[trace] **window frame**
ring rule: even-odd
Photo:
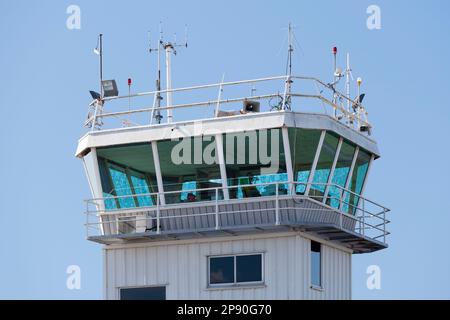
[[[310,240],[310,287],[313,289],[317,289],[322,290],[324,286],[323,283],[323,245],[320,241]],[[319,267],[320,268],[319,273],[319,279],[320,284],[318,285],[313,283],[313,279],[312,275],[313,271],[312,266],[312,252],[313,254],[312,247],[313,243],[314,243],[318,244],[320,248],[320,252]]]
[[[230,254],[220,255],[211,255],[207,256],[207,288],[220,288],[256,286],[263,285],[265,284],[265,252],[253,252],[251,253]],[[261,256],[261,280],[257,281],[237,282],[237,256]],[[226,258],[229,257],[233,257],[233,270],[234,282],[226,283],[219,283],[215,284],[210,282],[211,278],[210,277],[211,273],[210,266],[210,262],[212,258]]]

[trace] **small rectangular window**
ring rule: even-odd
[[[321,287],[322,285],[321,272],[322,268],[321,263],[322,263],[321,258],[321,244],[317,242],[313,241],[311,241],[311,284],[316,287]]]
[[[248,255],[240,255],[216,257],[209,257],[209,285],[230,285],[250,283],[257,283],[263,281],[263,258],[262,254],[252,254]]]
[[[210,258],[210,284],[219,284],[234,283],[234,259],[233,255],[228,257],[218,257]]]
[[[163,285],[163,287],[150,287],[128,288],[124,288],[120,289],[120,300],[166,300],[166,289]]]
[[[259,255],[242,255],[236,257],[236,279],[238,283],[245,282],[257,282],[262,281],[262,255],[258,254]]]

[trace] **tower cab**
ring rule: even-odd
[[[238,82],[248,84],[276,80],[290,87],[285,96],[275,93],[232,99],[217,98],[217,102],[203,102],[212,116],[167,123],[156,123],[96,129],[97,124],[113,117],[142,112],[137,110],[123,113],[105,112],[104,101],[90,120],[93,129],[80,138],[76,154],[83,160],[93,198],[86,201],[87,239],[104,245],[105,280],[104,295],[107,300],[134,297],[153,297],[153,291],[160,293],[156,297],[172,299],[349,299],[351,295],[351,254],[370,253],[387,247],[387,208],[367,199],[364,194],[370,169],[380,155],[377,144],[366,132],[372,127],[355,112],[350,112],[331,99],[320,96],[314,97],[330,106],[331,113],[294,111],[295,102],[308,96],[291,88],[292,81],[316,79],[289,76]],[[200,102],[168,107],[172,110],[200,107]],[[226,103],[236,110],[220,110]],[[154,108],[143,111],[155,115]],[[341,118],[331,115],[337,110]],[[274,108],[271,98],[278,100]],[[149,93],[155,96],[163,91]]]

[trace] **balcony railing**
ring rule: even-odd
[[[241,114],[240,107],[236,110],[237,105],[246,101],[257,101],[261,103],[261,112],[288,110],[299,112],[324,113],[332,116],[352,129],[370,132],[371,126],[368,121],[368,113],[358,99],[354,100],[339,91],[336,83],[327,83],[313,77],[295,76],[278,76],[248,80],[226,82],[164,90],[139,93],[115,97],[108,97],[90,102],[88,115],[84,124],[92,130],[109,129],[120,127],[130,127],[143,126],[155,124],[155,117],[157,113],[173,110],[175,120],[198,120],[220,116],[220,111],[225,111],[225,115]],[[158,102],[165,98],[167,94],[173,95],[175,100],[183,103],[158,106]],[[299,102],[298,99],[309,99],[307,104]],[[230,105],[233,110],[225,109]],[[189,110],[181,116],[184,110]]]
[[[196,233],[244,228],[276,227],[294,225],[318,226],[331,225],[336,229],[344,231],[370,241],[386,245],[386,237],[390,234],[386,229],[386,225],[391,222],[386,218],[389,209],[340,186],[332,184],[312,183],[307,189],[308,183],[294,182],[272,182],[257,184],[175,191],[103,198],[86,200],[86,227],[87,237],[132,238],[137,235],[158,236],[190,232]],[[152,206],[116,209],[105,209],[105,201],[137,197],[149,197],[154,199]],[[259,187],[271,187],[274,191],[274,195],[264,196],[256,196],[250,193],[244,198],[224,200],[222,195],[226,188],[229,194],[231,190],[239,188],[243,190]],[[162,205],[161,197],[179,196],[183,193],[197,194],[201,192],[213,193],[212,200],[204,201],[197,201],[190,199],[180,203]],[[324,198],[322,191],[334,186],[338,191],[339,196],[328,196]],[[308,196],[302,193],[309,188]]]

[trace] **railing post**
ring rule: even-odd
[[[383,242],[386,243],[386,210],[387,209],[383,208]]]
[[[365,211],[366,213],[365,208],[365,199],[363,199],[362,204],[362,218],[363,226],[362,233],[364,237],[365,235]]]
[[[218,230],[219,230],[219,213],[218,196],[218,188],[216,188],[215,191],[216,195],[215,193],[215,229]]]
[[[90,237],[89,236],[89,204],[87,200],[86,203],[86,212],[85,210],[86,218],[86,238]],[[100,219],[99,220],[100,222]]]
[[[158,192],[157,197],[157,220],[156,233],[159,234],[160,234],[160,195]]]
[[[279,216],[279,194],[278,187],[279,189],[278,181],[275,186],[276,186],[276,192],[275,203],[276,201],[275,208],[275,223],[276,225],[280,225]]]

